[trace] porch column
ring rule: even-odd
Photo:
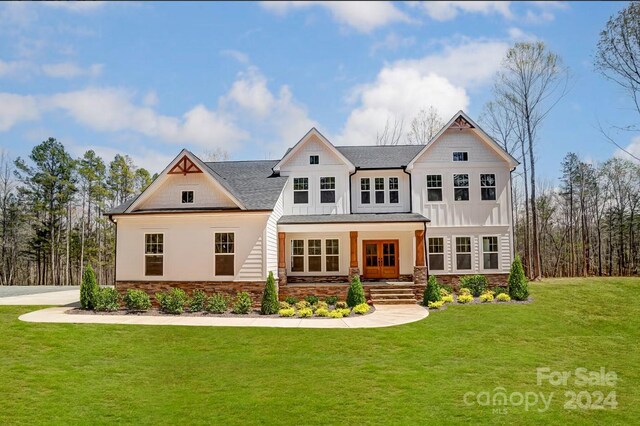
[[[425,285],[427,281],[427,272],[428,274],[425,258],[425,247],[424,243],[425,235],[425,230],[416,230],[415,233],[416,242],[415,246],[416,254],[416,263],[414,267],[414,284],[421,285]]]
[[[360,277],[360,272],[358,266],[358,262],[357,253],[358,247],[357,243],[358,239],[358,231],[350,231],[350,257],[349,280],[350,283],[355,276]]]
[[[285,232],[278,232],[278,277],[279,285],[283,286],[287,284],[286,265],[285,260],[285,239],[286,235]]]

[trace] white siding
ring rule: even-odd
[[[410,212],[410,177],[400,169],[396,170],[359,171],[351,177],[351,184],[352,196],[351,201],[353,208],[353,213],[374,213],[381,212],[385,213],[394,212]],[[375,178],[385,178],[385,203],[381,204],[375,203]],[[397,177],[399,185],[399,203],[393,204],[389,202],[389,177]],[[370,204],[361,204],[361,178],[370,178],[371,195]]]
[[[201,207],[208,207],[231,208],[237,207],[235,203],[214,183],[203,173],[194,173],[185,175],[168,175],[165,182],[144,200],[138,208],[143,209],[168,208]],[[194,191],[194,203],[186,204],[182,204],[182,191]]]
[[[327,165],[344,165],[344,162],[321,141],[319,139],[316,135],[312,134],[303,142],[296,153],[281,166],[281,170],[285,168],[289,169],[299,167],[312,167],[321,168]],[[309,157],[312,155],[319,155],[319,164],[315,165],[310,165]]]
[[[279,197],[275,205],[273,210],[269,216],[265,232],[265,242],[266,274],[273,271],[274,277],[278,278],[278,234],[277,223],[283,213],[283,202],[284,192],[282,192]]]

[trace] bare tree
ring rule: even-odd
[[[408,144],[424,145],[430,141],[441,129],[446,124],[435,107],[431,106],[427,109],[421,109],[416,117],[412,120],[409,131],[407,135]]]
[[[376,145],[392,145],[390,146],[398,145],[404,133],[403,131],[404,127],[404,120],[399,120],[396,118],[391,119],[389,116],[382,131],[383,132],[377,132],[376,137]]]
[[[230,159],[228,151],[220,147],[208,150],[203,153],[202,158],[207,162],[213,162],[226,161]]]

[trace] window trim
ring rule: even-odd
[[[371,201],[371,194],[372,190],[371,183],[371,177],[360,177],[360,194],[359,205],[364,206],[369,206],[372,204]],[[363,203],[362,200],[362,193],[368,193],[369,195],[369,202],[367,203]],[[362,187],[362,183],[365,179],[368,181],[368,185],[369,189],[367,190],[363,190]]]
[[[474,252],[473,248],[474,242],[474,235],[452,235],[452,250],[454,255],[452,268],[454,272],[469,273],[474,271]],[[460,254],[470,254],[470,269],[458,269],[457,254],[458,256],[457,247],[457,238],[470,238],[470,252],[460,252]]]
[[[434,174],[429,174],[425,175],[425,183],[427,192],[426,195],[426,203],[432,204],[437,203],[444,203],[444,181],[443,176],[445,176],[441,173],[435,174],[437,173],[432,173]],[[440,186],[438,187],[429,187],[428,184],[428,177],[431,176],[440,176]],[[430,201],[429,198],[429,190],[435,190],[439,189],[440,190],[441,200],[439,201]]]
[[[463,173],[457,172],[459,173],[453,173],[452,176],[453,199],[453,202],[470,202],[471,200],[471,177],[470,179],[471,174],[469,172]],[[467,190],[467,195],[468,195],[466,200],[456,200],[456,195],[455,197],[456,189],[458,188],[466,188]],[[466,175],[467,177],[467,185],[466,187],[460,186],[456,186],[455,180],[455,176],[457,176],[458,175]]]
[[[481,256],[482,261],[480,264],[480,270],[485,271],[501,271],[500,246],[500,235],[495,234],[490,234],[488,235],[481,235],[479,236],[481,244],[479,248]],[[493,253],[497,254],[497,259],[498,263],[497,268],[484,268],[484,254],[485,254],[483,242],[484,238],[492,238],[492,237],[496,238],[497,247],[497,251],[493,252],[485,252],[488,253]]]
[[[399,205],[400,203],[400,178],[397,176],[390,176],[388,177],[387,178],[387,184],[388,200],[389,200],[388,204],[391,205]],[[393,203],[391,200],[391,192],[397,192],[397,202]],[[397,189],[391,189],[391,179],[396,179]]]
[[[319,188],[320,204],[335,204],[336,202],[336,177],[334,176],[321,176],[319,179]],[[323,189],[322,186],[323,185],[322,180],[325,179],[333,179],[333,189]],[[322,201],[322,193],[325,192],[333,192],[333,201]]]
[[[237,252],[236,248],[237,244],[237,234],[236,229],[229,229],[222,228],[218,229],[213,229],[213,236],[212,240],[213,244],[212,269],[214,277],[219,277],[232,278],[236,276],[238,272],[237,261]],[[219,254],[216,254],[215,247],[216,242],[215,239],[216,234],[234,234],[234,244],[233,261],[234,275],[220,275],[216,274],[216,268],[215,257]],[[231,255],[222,253],[218,255],[226,256]]]
[[[482,172],[478,173],[478,179],[480,191],[480,201],[483,202],[493,203],[497,203],[498,199],[497,184],[497,173],[493,172]],[[494,188],[495,194],[495,198],[493,199],[483,199],[482,196],[482,189],[484,188]],[[494,185],[492,186],[482,186],[482,175],[493,175],[494,177]]]
[[[469,162],[469,158],[468,151],[452,151],[452,162]],[[460,160],[455,160],[455,154],[458,154],[456,153],[467,154],[462,156],[465,157],[466,157],[466,159]]]
[[[293,236],[289,238],[289,263],[287,263],[287,273],[292,275],[301,276],[326,276],[339,274],[343,271],[342,264],[343,249],[341,237],[336,235],[320,236],[308,236],[298,237]],[[309,256],[319,256],[317,255],[309,255],[309,240],[320,240],[321,258],[321,271],[309,271]],[[338,240],[338,255],[328,255],[331,256],[338,256],[338,270],[334,271],[327,271],[326,264],[326,260],[327,256],[326,251],[326,244],[327,240]],[[303,271],[292,271],[293,262],[292,259],[294,257],[293,252],[293,241],[299,240],[304,242],[303,251],[304,255],[295,255],[295,257],[303,257]]]
[[[294,204],[309,205],[310,179],[307,177],[293,177],[292,184],[292,192],[293,190],[292,199],[292,204]],[[299,190],[295,189],[295,180],[297,179],[306,179],[307,183],[307,189],[305,190]],[[296,192],[301,192],[299,193],[306,192],[307,194],[307,202],[305,203],[298,202],[298,204],[295,200],[295,196]]]
[[[195,191],[193,190],[181,190],[181,204],[195,204]],[[190,202],[185,202],[184,199],[184,194],[191,192],[192,194],[192,201]]]
[[[446,262],[446,257],[445,257],[447,250],[446,244],[448,239],[444,236],[428,236],[427,241],[427,258],[429,262],[429,271],[445,272],[447,271]],[[430,248],[430,239],[442,239],[442,253],[431,253]],[[443,259],[443,269],[432,269],[430,257],[432,255],[436,256],[441,255]]]
[[[166,240],[166,236],[164,231],[159,231],[155,232],[150,230],[149,232],[145,231],[142,239],[143,245],[143,262],[142,268],[144,277],[163,277],[166,275],[164,274],[166,263],[164,246]],[[146,235],[155,235],[160,233],[163,237],[163,253],[161,254],[163,263],[162,269],[162,275],[147,275],[146,266],[146,260],[147,256],[157,256],[160,254],[146,254]]]

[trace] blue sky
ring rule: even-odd
[[[617,2],[587,3],[538,2],[338,3],[311,2],[252,3],[97,3],[0,3],[0,145],[13,157],[26,156],[34,145],[52,135],[78,156],[91,147],[109,161],[117,152],[129,154],[137,164],[158,172],[184,147],[200,155],[222,148],[234,159],[278,158],[314,125],[336,144],[372,144],[388,117],[403,118],[407,124],[420,109],[434,105],[447,120],[460,108],[476,119],[491,96],[492,78],[507,48],[516,41],[540,39],[562,58],[571,71],[571,89],[543,126],[537,151],[541,176],[556,179],[562,157],[571,150],[589,160],[600,161],[620,153],[599,134],[598,125],[627,125],[638,119],[626,94],[593,70],[592,60],[599,33],[608,19],[626,4]],[[640,155],[640,138],[628,133],[612,133],[619,143]]]

